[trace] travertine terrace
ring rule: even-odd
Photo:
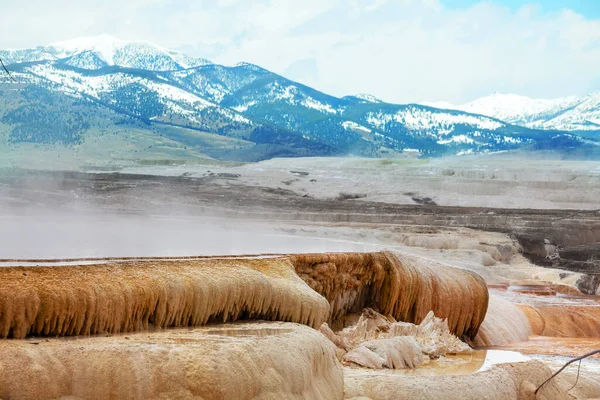
[[[418,369],[422,364],[435,365],[437,358],[472,351],[455,336],[485,347],[526,340],[533,328],[525,309],[489,293],[484,280],[470,270],[453,268],[415,256],[386,251],[374,253],[339,253],[213,257],[171,259],[38,261],[38,266],[6,266],[0,269],[2,318],[0,322],[4,337],[14,338],[0,341],[4,358],[0,361],[0,395],[7,398],[30,399],[72,396],[79,398],[336,398],[358,396],[388,398],[402,388],[407,397],[436,398],[450,386],[460,387],[463,398],[479,398],[482,385],[491,385],[493,398],[529,398],[533,389],[550,375],[550,369],[535,361],[513,366],[503,364],[463,377],[436,377],[424,392],[412,381],[375,372],[363,374],[355,369]],[[554,381],[539,399],[555,399],[565,395],[565,388]],[[236,365],[244,365],[243,380],[226,372]],[[374,307],[383,314],[370,309],[353,325],[353,315],[365,307]],[[338,334],[321,324],[326,321],[338,327]],[[586,390],[592,393],[600,389],[587,382]],[[381,382],[386,382],[387,390],[376,389]],[[71,262],[88,265],[59,265]],[[264,319],[281,322],[257,322]]]
[[[258,164],[155,167],[125,167],[120,174],[13,170],[0,175],[0,323],[0,398],[23,399],[54,398],[332,398],[520,398],[556,399],[600,397],[600,370],[597,359],[584,362],[576,384],[576,368],[569,369],[534,396],[534,390],[567,360],[556,356],[577,356],[600,346],[600,272],[596,258],[600,232],[597,164],[531,160],[519,164],[492,157],[487,164],[481,158],[416,162],[350,159],[330,160],[275,160]]]

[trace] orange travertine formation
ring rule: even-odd
[[[29,335],[42,336],[71,336],[146,330],[150,325],[163,328],[202,325],[212,320],[223,322],[245,319],[261,319],[296,322],[318,328],[327,318],[329,307],[327,301],[308,287],[297,275],[288,259],[279,258],[214,259],[174,261],[115,262],[95,265],[51,267],[0,267],[0,337],[22,338]]]
[[[22,338],[28,336],[66,336],[146,330],[151,325],[158,327],[198,326],[214,320],[223,322],[241,319],[262,319],[295,322],[318,328],[325,320],[336,321],[349,311],[359,311],[368,306],[376,308],[382,313],[406,322],[420,323],[430,310],[439,318],[448,319],[449,330],[459,336],[474,337],[485,315],[488,301],[488,291],[482,278],[472,272],[441,265],[431,261],[389,252],[373,253],[335,253],[262,257],[127,261],[93,265],[50,267],[0,267],[0,337]]]
[[[544,305],[540,304],[532,305],[520,304],[519,308],[528,318],[533,330],[533,334],[543,336],[560,337],[583,338],[595,338],[600,337],[600,305],[568,305],[558,304]]]
[[[331,304],[329,322],[332,327],[339,327],[342,317],[350,312],[359,312],[369,306],[384,315],[388,315],[400,321],[419,324],[432,310],[437,318],[447,319],[450,331],[460,337],[474,338],[486,314],[489,295],[485,282],[480,276],[471,271],[450,267],[422,258],[386,251],[371,253],[344,253],[300,254],[289,256],[298,274],[316,291],[324,296]]]

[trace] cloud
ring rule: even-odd
[[[289,73],[301,82],[338,96],[362,92],[370,93],[391,102],[416,102],[421,100],[463,102],[494,91],[510,92],[539,97],[578,95],[600,90],[600,20],[592,20],[567,9],[557,12],[547,12],[540,6],[526,5],[516,10],[501,5],[496,1],[484,1],[468,8],[454,9],[446,7],[438,0],[315,0],[267,0],[257,1],[223,0],[188,2],[183,0],[83,1],[57,0],[51,1],[23,0],[4,7],[0,19],[0,47],[28,47],[78,36],[108,33],[123,38],[148,40],[166,47],[176,48],[221,63],[252,62],[279,73]],[[303,65],[310,69],[303,73]]]

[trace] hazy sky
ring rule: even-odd
[[[0,0],[0,48],[23,48],[78,37],[106,33],[123,39],[146,40],[220,63],[233,64],[242,61],[251,62],[334,95],[370,93],[391,102],[446,101],[465,102],[494,91],[515,93],[536,97],[553,97],[584,94],[600,90],[600,0],[539,0],[535,2],[516,0],[233,0],[22,0],[16,1]]]

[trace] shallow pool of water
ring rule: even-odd
[[[518,352],[503,350],[474,350],[471,354],[451,355],[435,360],[429,360],[416,369],[384,370],[369,370],[362,368],[350,368],[352,374],[394,374],[416,376],[466,375],[487,370],[495,365],[505,363],[525,362],[531,359]]]
[[[600,338],[566,338],[538,336],[533,336],[527,341],[514,343],[504,346],[496,347],[499,349],[516,351],[524,354],[541,355],[576,357],[598,349],[600,349]],[[593,357],[600,359],[600,354]]]
[[[210,329],[202,333],[210,335],[229,336],[242,336],[261,337],[279,335],[281,334],[293,332],[293,329],[275,328],[269,328],[247,329],[214,329]]]

